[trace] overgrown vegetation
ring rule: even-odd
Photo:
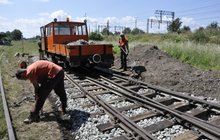
[[[36,41],[34,40],[26,40],[24,41],[13,41],[11,46],[0,46],[0,63],[3,80],[4,86],[6,90],[7,98],[9,100],[10,100],[15,97],[12,97],[10,96],[11,94],[15,96],[15,95],[19,93],[19,90],[21,93],[21,89],[20,89],[14,85],[16,83],[12,83],[11,80],[16,70],[16,68],[18,65],[18,61],[19,61],[15,55],[16,53],[20,53],[21,54],[25,52],[26,53],[33,54],[37,54],[38,50]],[[5,121],[2,103],[1,99],[3,98],[0,96],[0,139],[8,139],[7,132],[7,127]],[[9,91],[10,88],[10,92],[14,91],[15,93],[8,93]],[[16,125],[16,123],[12,124],[15,125]]]
[[[177,43],[169,42],[164,42],[159,45],[162,50],[163,50],[173,57],[178,59],[185,63],[187,63],[196,67],[207,70],[220,70],[220,57],[219,59],[220,53],[220,46],[215,44],[201,44],[190,42]]]
[[[89,36],[90,40],[102,41],[104,39],[102,35],[95,32],[92,32]]]
[[[219,59],[220,53],[220,29],[217,23],[213,23],[211,24],[205,28],[201,28],[197,30],[194,32],[174,33],[160,34],[136,34],[134,35],[130,34],[126,34],[129,40],[129,42],[131,49],[135,44],[136,46],[136,42],[141,43],[145,43],[155,45],[157,46],[172,56],[176,58],[181,60],[182,62],[190,64],[196,67],[201,68],[207,70],[220,70],[220,57]],[[110,36],[104,36],[106,42],[114,44],[114,51],[115,53],[119,53],[118,42],[118,35]],[[185,26],[186,30],[189,30],[186,28]]]
[[[167,34],[165,35],[139,35],[131,36],[133,35],[128,35],[129,43],[130,48],[132,48],[139,44],[149,44],[158,46],[160,49],[166,52],[173,57],[179,59],[183,62],[205,70],[216,70],[220,71],[220,44],[217,42],[214,43],[210,42],[207,43],[203,41],[191,41],[189,40],[187,35],[182,35],[178,36],[174,34]],[[117,54],[119,54],[118,42],[115,40],[117,40],[117,36],[113,36],[115,37],[107,37],[106,39],[108,43],[112,43],[114,46],[113,51]]]
[[[7,128],[5,120],[3,106],[2,102],[2,98],[0,95],[0,139],[3,140],[1,139],[6,139],[7,137]]]

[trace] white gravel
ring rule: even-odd
[[[159,122],[165,120],[165,119],[166,118],[162,117],[158,116],[160,117],[155,117],[147,119],[139,120],[141,121],[137,122],[138,125],[143,128],[151,125]]]
[[[104,132],[104,133],[99,131],[96,126],[102,124],[107,123],[111,121],[111,119],[109,115],[100,115],[102,116],[97,115],[94,117],[90,117],[91,112],[92,113],[100,112],[104,111],[99,106],[95,104],[87,98],[75,98],[77,99],[71,98],[74,96],[79,94],[83,94],[78,88],[68,84],[71,84],[66,80],[65,79],[65,84],[68,101],[67,102],[68,106],[67,110],[71,111],[70,112],[71,120],[71,133],[73,137],[73,139],[80,140],[108,140],[125,134],[124,130],[120,128],[115,128],[111,130]],[[188,130],[179,125],[176,125],[171,128],[167,128],[162,131],[155,132],[153,135],[157,138],[161,140],[169,140],[173,138],[175,136]],[[152,117],[154,118],[144,119],[136,123],[141,127],[146,127],[155,123],[165,120],[165,118],[161,117]],[[125,115],[128,117],[132,117],[145,112],[146,112],[150,111],[146,108],[140,107],[139,108],[127,110],[128,111],[124,111],[121,113]],[[114,107],[119,108],[127,106],[134,105],[134,103],[133,102],[125,101],[120,101],[110,104]],[[120,98],[120,96],[116,94],[110,93],[106,94],[103,94],[99,95],[99,97],[108,101],[115,99]],[[142,94],[148,92],[153,92],[152,90],[148,89],[140,89],[137,93]],[[58,98],[55,105],[60,106],[60,102]],[[81,85],[89,83],[86,81],[81,83]],[[97,90],[92,91],[96,93]]]
[[[131,117],[135,116],[139,114],[141,114],[145,112],[148,112],[149,110],[145,108],[141,107],[134,109],[130,109],[126,111],[123,111],[122,114],[128,116],[126,117]]]
[[[162,140],[171,140],[178,135],[187,132],[185,131],[189,131],[189,130],[184,128],[183,126],[179,125],[175,125],[170,128],[166,128],[162,131],[159,131],[155,133],[153,133],[153,137],[154,135],[157,139]]]
[[[113,94],[107,93],[109,94],[105,94],[97,95],[104,100],[108,101],[112,101],[111,100],[119,98],[121,96],[111,93]]]
[[[141,94],[150,93],[148,94],[152,93],[155,93],[155,91],[150,89],[142,88],[140,88],[137,93],[137,94]]]
[[[125,100],[119,102],[115,102],[111,104],[113,107],[120,108],[122,107],[134,105],[134,103],[127,101],[123,101]]]

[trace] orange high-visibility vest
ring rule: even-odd
[[[128,43],[128,41],[127,37],[123,37],[125,38],[123,40],[122,37],[120,37],[119,42],[120,46],[123,47]]]

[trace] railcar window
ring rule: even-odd
[[[70,35],[70,28],[69,24],[61,23],[56,23],[58,24],[54,24],[54,34],[57,35]]]
[[[72,34],[75,35],[86,35],[87,34],[86,29],[86,25],[78,25],[74,24],[73,26],[72,24]]]
[[[86,29],[86,25],[83,25],[82,28],[82,33],[83,35],[87,35]]]
[[[45,37],[44,36],[45,27],[41,27],[40,29],[41,33],[41,37]]]
[[[76,35],[77,31],[77,28],[75,24],[72,24],[72,35]]]
[[[59,25],[58,24],[54,24],[54,35],[59,35]]]
[[[82,26],[78,26],[78,35],[82,35]]]
[[[47,26],[46,29],[47,36],[52,35],[52,24],[51,26]]]
[[[62,24],[62,22],[59,26],[59,34],[62,35],[70,35],[70,29],[69,24]]]

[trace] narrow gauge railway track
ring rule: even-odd
[[[105,114],[109,115],[111,119],[106,123],[97,124],[96,127],[103,133],[119,128],[124,132],[111,139],[161,139],[165,138],[169,139],[171,138],[180,140],[187,139],[220,139],[220,128],[218,123],[219,121],[219,105],[192,97],[186,95],[182,95],[162,88],[152,86],[145,83],[121,76],[115,75],[105,77],[103,76],[96,77],[84,76],[80,79],[74,75],[68,74],[70,75],[66,75],[67,79],[79,87],[84,94],[73,97],[71,98],[88,98],[93,103],[85,106],[93,106],[98,105],[101,109],[90,116],[100,116]],[[124,104],[120,106],[119,104]]]

